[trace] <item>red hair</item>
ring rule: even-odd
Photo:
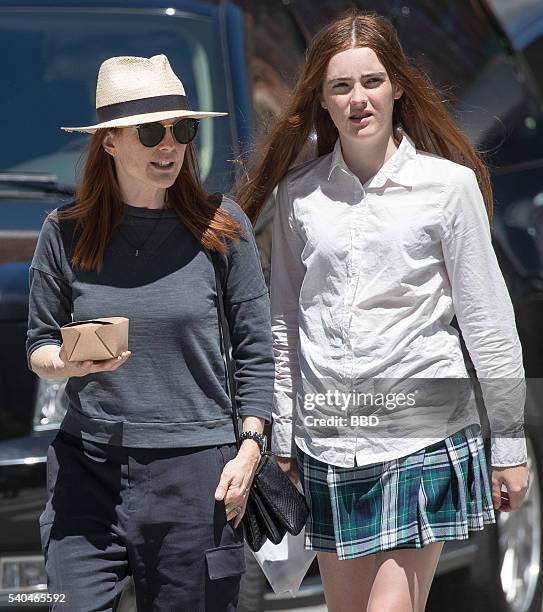
[[[71,261],[72,265],[81,269],[101,271],[105,252],[113,231],[123,220],[123,202],[115,170],[114,159],[103,149],[103,142],[107,134],[108,129],[99,129],[93,136],[90,141],[81,185],[77,191],[75,205],[58,213],[59,219],[76,219],[77,238]],[[241,227],[229,214],[218,206],[202,186],[199,177],[195,148],[192,143],[187,146],[183,164],[179,174],[174,183],[168,190],[168,204],[204,248],[222,253],[226,252],[226,241],[236,239],[241,234]]]
[[[338,131],[328,113],[321,105],[323,82],[330,59],[339,52],[356,47],[367,47],[373,50],[385,68],[393,85],[400,86],[404,93],[395,103],[393,113],[393,126],[401,125],[413,140],[417,149],[432,153],[472,168],[477,176],[490,219],[492,214],[492,189],[487,166],[449,114],[436,89],[425,75],[412,65],[402,49],[396,30],[387,19],[376,14],[352,10],[321,29],[313,39],[306,52],[306,61],[290,102],[263,146],[264,154],[259,163],[235,189],[237,198],[242,208],[254,223],[270,197],[274,188],[286,174],[290,166],[295,163],[314,127],[317,137],[317,154],[321,156],[332,151],[338,136]]]

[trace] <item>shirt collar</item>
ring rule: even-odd
[[[329,182],[332,175],[337,168],[349,174],[352,174],[348,168],[344,160],[342,153],[340,139],[338,138],[333,149],[328,177]]]
[[[402,139],[397,149],[374,176],[369,179],[363,186],[369,189],[383,187],[388,180],[396,184],[407,187],[411,187],[414,185],[415,175],[414,162],[416,158],[416,149],[412,140],[405,132],[402,132]],[[342,153],[339,137],[334,147],[332,154],[328,179],[329,181],[335,169],[339,169],[352,176],[352,174],[345,162]]]

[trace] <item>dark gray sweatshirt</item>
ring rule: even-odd
[[[172,210],[155,210],[125,205],[125,220],[114,233],[106,251],[102,273],[73,270],[69,258],[75,225],[73,221],[59,220],[55,209],[44,222],[30,269],[30,289],[27,357],[41,345],[62,343],[59,327],[68,322],[111,316],[129,317],[129,349],[133,354],[118,370],[70,378],[66,388],[70,406],[60,428],[74,435],[109,444],[139,447],[188,447],[220,444],[234,441],[225,365],[222,357],[213,266],[201,246]],[[245,228],[241,239],[230,244],[227,255],[219,256],[225,303],[236,367],[237,402],[240,415],[251,415],[270,420],[273,383],[273,364],[268,291],[264,281],[251,224],[237,204],[224,197],[221,205]],[[137,257],[134,248],[147,238]]]

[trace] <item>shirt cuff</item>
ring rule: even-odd
[[[279,418],[275,420],[274,419],[272,433],[272,452],[276,455],[282,457],[296,457],[296,452],[293,434],[292,419]]]
[[[242,406],[240,409],[238,406],[238,413],[240,417],[251,416],[261,418],[267,423],[271,423],[271,408],[261,407],[257,405],[253,402],[252,404],[245,406],[247,407]]]
[[[491,441],[491,463],[492,467],[511,467],[525,463],[527,460],[527,451],[525,438],[513,438],[493,437]]]

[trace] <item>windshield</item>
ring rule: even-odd
[[[0,98],[0,113],[3,118],[0,171],[46,173],[53,175],[59,185],[71,188],[76,184],[76,168],[82,169],[82,154],[89,135],[61,131],[59,126],[79,126],[96,124],[95,105],[96,79],[101,62],[112,56],[133,55],[147,57],[163,53],[167,55],[174,71],[182,80],[192,107],[197,110],[228,111],[217,19],[172,9],[160,10],[84,9],[32,9],[0,9],[0,39],[5,50],[9,49],[0,65],[0,80],[3,92]],[[226,161],[231,155],[229,144],[231,140],[229,118],[202,119],[196,143],[198,149],[201,175],[208,189],[222,188],[229,173]]]

